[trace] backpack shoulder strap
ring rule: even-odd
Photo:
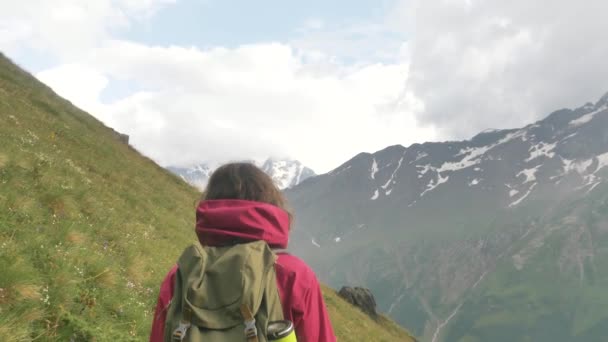
[[[175,279],[173,291],[173,296],[168,309],[165,321],[164,337],[164,341],[182,341],[191,325],[192,318],[192,312],[191,308],[184,304],[183,300],[184,294],[183,292],[188,280],[188,275],[205,257],[205,251],[199,244],[192,244],[183,251],[178,260],[178,267],[175,275]]]

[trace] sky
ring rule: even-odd
[[[319,173],[330,171],[360,152],[374,152],[390,145],[468,139],[484,129],[520,127],[540,119],[560,108],[575,108],[598,99],[608,91],[608,19],[608,2],[601,0],[572,1],[560,0],[347,0],[322,1],[250,0],[0,0],[0,50],[68,100],[117,130],[130,136],[131,145],[163,166],[187,166],[204,162],[277,158],[296,158]]]

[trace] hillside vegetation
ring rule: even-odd
[[[199,196],[196,190],[119,140],[117,133],[63,99],[0,54],[0,270],[0,341],[142,341],[147,339],[160,281],[185,246],[193,241],[194,209]],[[340,299],[333,290],[324,288],[331,317],[340,341],[376,340],[381,341],[408,341],[409,335],[385,317],[376,324],[358,310]]]

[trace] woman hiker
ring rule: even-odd
[[[286,199],[267,174],[251,163],[231,163],[220,167],[212,174],[203,197],[196,210],[197,223],[195,231],[201,245],[214,247],[263,240],[273,249],[286,249],[288,242],[292,217],[286,207]],[[312,270],[301,259],[284,252],[278,252],[275,265],[276,281],[284,319],[293,322],[298,342],[332,342],[336,340],[326,309],[318,280]],[[151,331],[150,342],[160,342],[164,340],[166,315],[174,293],[175,277],[178,268],[175,264],[162,282]]]

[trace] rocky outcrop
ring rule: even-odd
[[[129,135],[120,133],[117,132],[116,135],[117,139],[121,142],[125,144],[129,144]]]
[[[116,139],[122,143],[128,145],[129,145],[129,139],[130,139],[129,135],[121,133],[110,127],[108,127],[111,131],[111,132],[115,139]]]
[[[339,292],[340,296],[350,303],[359,308],[373,319],[377,319],[378,315],[376,311],[376,302],[373,295],[369,289],[358,287],[342,287]]]
[[[123,134],[119,134],[118,138],[120,139],[118,140],[125,144],[129,144],[129,135]]]

